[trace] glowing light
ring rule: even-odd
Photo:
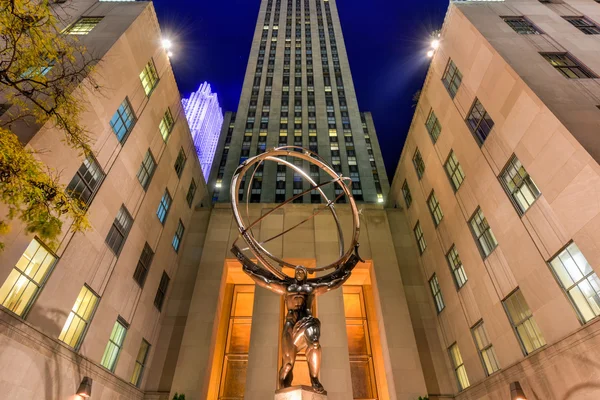
[[[434,39],[433,41],[432,39],[431,46],[433,49],[437,49],[439,47],[440,43],[440,41],[436,39]]]
[[[171,40],[165,38],[165,39],[162,40],[162,45],[164,49],[168,50],[172,48],[173,44],[171,41]]]
[[[174,54],[170,51],[169,52],[168,50],[167,55],[170,59],[173,55]]]
[[[221,188],[222,184],[220,183],[216,183],[215,186],[217,188]]]
[[[427,57],[432,58],[434,54],[434,51],[433,50],[429,50],[427,53]]]

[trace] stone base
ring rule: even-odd
[[[327,392],[320,394],[313,391],[312,387],[306,386],[294,386],[288,388],[282,389],[275,392],[274,400],[327,400]]]

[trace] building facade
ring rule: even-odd
[[[68,8],[57,8],[57,12],[69,11],[64,22],[67,35],[77,31],[80,42],[100,61],[93,73],[102,95],[94,95],[79,88],[75,90],[86,106],[81,123],[89,129],[94,157],[85,159],[61,141],[63,134],[49,122],[30,135],[26,143],[49,168],[60,172],[61,182],[88,206],[91,228],[83,233],[70,233],[67,222],[55,248],[28,233],[17,221],[11,222],[11,232],[1,237],[6,247],[0,254],[0,397],[4,399],[76,399],[75,392],[85,376],[92,378],[92,399],[148,399],[149,366],[163,359],[159,339],[160,326],[170,319],[179,294],[182,290],[180,277],[188,273],[186,246],[189,237],[194,242],[202,228],[202,210],[192,215],[207,200],[205,184],[182,108],[179,93],[166,52],[161,46],[161,33],[152,3],[146,2],[105,2],[87,1],[70,3]],[[0,207],[3,217],[7,209]]]
[[[303,147],[317,153],[333,165],[337,172],[352,178],[353,192],[356,200],[373,203],[383,203],[389,189],[387,178],[373,123],[360,113],[335,1],[262,0],[238,109],[229,134],[229,125],[225,124],[217,152],[215,170],[209,181],[210,190],[214,191],[214,198],[221,202],[229,202],[229,183],[236,168],[243,161],[270,148],[285,146]],[[308,190],[308,186],[286,166],[266,165],[259,173],[250,192],[250,202],[275,203]],[[320,198],[315,192],[301,197],[296,202],[320,202]],[[318,182],[326,177],[314,169],[311,176]],[[334,187],[326,186],[328,197],[334,197]],[[242,186],[238,195],[244,197],[248,188]]]
[[[189,125],[205,179],[209,177],[221,131],[223,124],[223,113],[219,103],[217,93],[212,93],[210,84],[205,82],[199,86],[197,91],[192,93],[188,98],[182,99],[183,108]]]
[[[600,397],[598,338],[600,306],[600,235],[598,194],[600,189],[599,143],[594,133],[600,129],[600,42],[600,5],[595,2],[508,0],[497,2],[455,2],[451,3],[393,182],[388,213],[393,231],[410,229],[416,256],[400,266],[404,282],[412,281],[415,295],[407,298],[419,347],[429,394],[443,393],[457,399],[511,399],[510,384],[519,381],[527,399],[595,399]]]

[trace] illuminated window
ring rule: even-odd
[[[14,267],[6,280],[0,289],[0,299],[2,306],[22,317],[26,314],[33,301],[43,286],[57,259],[39,240],[33,239]]]
[[[459,388],[459,392],[469,387],[470,383],[467,375],[463,360],[459,349],[457,344],[455,343],[448,349],[455,373],[458,382]]]
[[[145,339],[142,339],[136,360],[136,362],[131,380],[129,381],[134,385],[138,387],[140,386],[143,377],[143,373],[145,368],[148,354],[149,353],[150,345]]]
[[[462,168],[459,163],[453,151],[451,151],[445,164],[445,168],[448,176],[451,182],[453,188],[456,192],[460,188],[465,178],[465,175]]]
[[[594,78],[594,75],[581,65],[567,53],[540,53],[550,64],[564,76],[570,79]]]
[[[459,289],[467,283],[467,277],[463,265],[458,252],[454,244],[446,256],[449,263],[457,288]]]
[[[413,230],[414,232],[415,238],[417,242],[420,253],[421,255],[424,252],[427,246],[426,241],[425,241],[423,232],[420,226],[420,222],[418,220]]]
[[[366,305],[362,286],[343,286],[343,294],[344,306],[350,363],[353,394],[353,399],[377,399],[377,390],[375,374]]]
[[[484,258],[490,255],[493,250],[497,247],[498,243],[481,209],[479,207],[473,216],[470,221],[470,226],[479,246],[481,252]]]
[[[434,191],[432,191],[428,199],[427,203],[434,222],[434,224],[436,227],[439,225],[443,218],[443,213],[440,206],[439,202],[436,197]]]
[[[71,35],[86,35],[95,28],[98,23],[104,18],[102,17],[81,17],[80,19],[70,26],[63,31],[63,33]]]
[[[413,157],[413,164],[415,168],[418,177],[420,180],[423,176],[425,169],[425,165],[423,159],[419,150],[417,149]]]
[[[503,20],[516,32],[520,34],[539,34],[541,33],[530,21],[523,17],[517,16],[519,17],[502,17]]]
[[[178,226],[175,233],[174,237],[172,241],[172,246],[175,250],[177,252],[179,250],[183,236],[185,229],[185,228],[181,220],[179,220]]]
[[[110,125],[118,140],[122,143],[125,141],[128,135],[131,131],[136,121],[136,117],[132,109],[128,98],[125,98],[113,116],[110,121]]]
[[[155,65],[153,59],[150,59],[139,76],[146,96],[150,96],[150,95],[156,86],[159,80]]]
[[[59,340],[72,347],[77,349],[81,343],[98,304],[99,298],[87,286],[83,286],[59,336]]]
[[[578,16],[563,16],[563,18],[579,30],[587,35],[595,35],[600,34],[600,28],[595,24],[586,18]]]
[[[578,247],[575,243],[571,243],[549,262],[562,288],[568,295],[572,303],[578,312],[583,322],[587,322],[600,315],[600,280]]]
[[[119,317],[114,325],[102,358],[101,361],[101,365],[113,372],[114,372],[119,355],[122,349],[123,344],[127,331],[127,323]]]
[[[159,129],[164,141],[167,142],[174,125],[174,121],[169,107],[167,109],[159,125]]]
[[[462,80],[462,75],[452,60],[449,60],[446,68],[442,78],[442,82],[450,94],[451,98],[454,98],[461,84]]]
[[[219,400],[242,400],[244,395],[248,362],[248,355],[250,344],[254,297],[254,285],[235,285],[233,288],[227,328],[227,338],[225,344],[219,389]]]
[[[500,368],[493,346],[489,340],[482,320],[472,328],[472,332],[480,357],[485,369],[487,375],[490,375],[496,371],[498,371]]]
[[[519,207],[517,209],[521,215],[526,212],[529,208],[541,194],[540,190],[538,188],[519,160],[513,155],[509,162],[502,172],[500,178],[501,181],[505,190],[509,195],[514,204]]]
[[[518,289],[503,302],[504,306],[512,326],[521,344],[524,354],[526,355],[546,344],[545,340],[535,320],[531,311],[519,289]]]
[[[440,313],[445,307],[445,303],[442,295],[441,290],[437,276],[434,274],[430,280],[429,283],[431,291],[433,297],[437,312]]]
[[[426,127],[428,131],[433,142],[434,143],[436,143],[441,133],[442,128],[440,123],[433,110],[434,109],[432,109],[426,122]]]

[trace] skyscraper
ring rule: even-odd
[[[223,122],[223,115],[222,110],[219,104],[217,93],[212,93],[210,84],[204,82],[199,87],[197,91],[192,93],[188,98],[182,99],[183,108],[190,127],[196,150],[202,169],[205,180],[209,177]]]
[[[381,204],[390,189],[372,119],[360,113],[355,92],[335,1],[281,0],[262,0],[239,106],[234,120],[223,129],[212,176],[209,180],[209,187],[214,191],[214,199],[225,202],[229,200],[229,184],[234,171],[242,161],[269,148],[284,146],[295,146],[307,148],[329,161],[337,172],[352,178],[352,189],[356,200]],[[250,202],[278,202],[309,189],[307,184],[285,167],[272,164],[258,170],[250,195]],[[314,193],[299,198],[297,202],[320,202],[320,195]],[[327,178],[313,168],[309,172],[316,181]],[[334,187],[326,186],[328,197],[334,196]],[[247,189],[244,182],[239,194],[242,198]]]

